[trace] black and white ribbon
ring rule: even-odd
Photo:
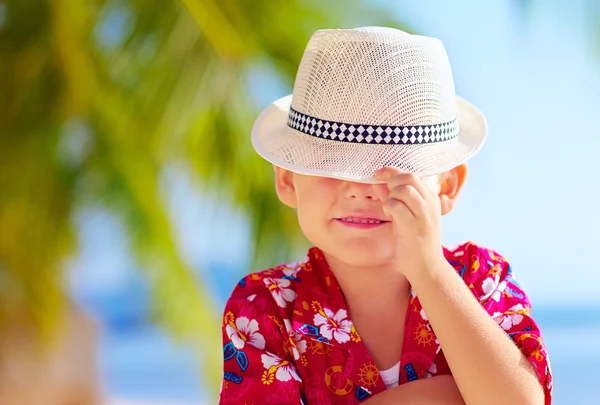
[[[345,142],[375,144],[397,144],[401,145],[424,144],[447,141],[458,136],[459,129],[457,119],[443,123],[427,125],[405,126],[370,125],[352,124],[324,120],[301,113],[290,107],[288,118],[288,126],[303,133],[320,138]]]

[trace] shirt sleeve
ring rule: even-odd
[[[224,312],[222,327],[224,368],[219,404],[224,405],[249,403],[256,404],[301,404],[300,393],[302,382],[297,373],[292,354],[290,350],[281,317],[276,308],[271,309],[269,301],[273,301],[267,289],[267,294],[253,294],[245,288],[238,286],[227,303]]]
[[[544,390],[546,405],[550,405],[552,401],[552,377],[549,359],[545,344],[539,327],[531,315],[531,303],[525,292],[521,288],[515,279],[510,265],[504,258],[493,251],[470,245],[465,252],[469,265],[467,269],[473,292],[477,295],[482,305],[490,315],[514,342],[532,365]]]

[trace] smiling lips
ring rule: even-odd
[[[336,218],[336,220],[346,226],[356,228],[367,229],[377,227],[385,224],[389,222],[389,221],[374,218],[360,217],[344,217],[340,218]]]

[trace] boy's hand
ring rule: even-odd
[[[408,279],[424,271],[430,271],[441,268],[440,264],[447,263],[443,255],[441,244],[441,207],[438,195],[433,192],[424,181],[414,174],[401,171],[392,167],[386,167],[375,172],[375,178],[388,184],[373,185],[376,195],[383,203],[383,211],[392,221],[396,240],[395,257],[397,267]]]

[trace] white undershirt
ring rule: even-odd
[[[398,385],[399,381],[400,361],[397,364],[386,370],[380,371],[380,374],[385,384],[388,389],[394,387]]]

